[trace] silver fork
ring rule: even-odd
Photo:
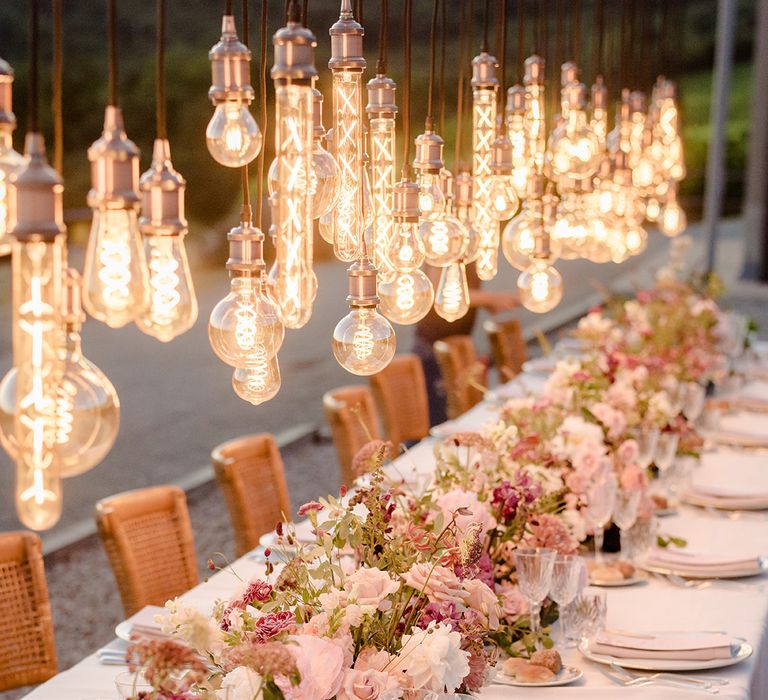
[[[715,687],[708,687],[687,681],[682,678],[678,679],[659,677],[655,675],[641,676],[628,676],[625,669],[620,667],[621,673],[617,668],[613,674],[604,668],[600,669],[606,677],[618,684],[627,687],[643,687],[653,685],[671,687],[693,691],[698,691],[710,694],[719,694],[719,688]]]
[[[635,673],[615,662],[611,662],[611,667],[618,673],[634,681],[640,679],[646,680],[657,679],[667,679],[680,682],[688,682],[693,684],[700,685],[705,688],[711,688],[715,686],[722,686],[730,684],[727,679],[719,677],[702,677],[669,672],[659,672],[648,674],[641,674]]]

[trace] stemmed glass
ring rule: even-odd
[[[560,619],[560,645],[564,647],[567,640],[566,619],[562,612],[565,607],[572,602],[581,591],[586,580],[586,567],[583,558],[577,555],[558,555],[555,558],[552,573],[552,580],[549,595],[558,605],[561,612]]]
[[[539,649],[541,634],[541,622],[540,617],[541,605],[548,593],[551,585],[553,568],[556,554],[554,550],[547,548],[534,547],[517,549],[514,553],[514,557],[520,590],[529,603],[531,633],[535,641],[535,645]]]
[[[702,414],[705,404],[706,393],[704,387],[700,384],[696,382],[687,382],[684,387],[682,410],[684,416],[691,424],[695,423]]]
[[[647,469],[653,461],[661,431],[657,428],[645,427],[638,432],[636,439],[638,447],[638,451],[637,462],[641,469]]]
[[[604,471],[602,475],[598,474],[587,490],[587,513],[594,529],[595,556],[598,564],[602,564],[603,560],[602,550],[605,526],[610,520],[613,511],[615,499],[618,488],[616,477],[611,471]]]
[[[621,549],[623,554],[628,560],[632,560],[632,553],[629,538],[625,536],[626,532],[634,525],[637,519],[639,506],[642,495],[642,491],[628,491],[623,489],[619,489],[616,495],[613,511],[613,521],[620,531],[620,535]]]

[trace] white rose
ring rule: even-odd
[[[396,678],[387,673],[370,668],[366,670],[346,669],[341,687],[337,695],[337,700],[378,700],[384,695],[392,700],[402,694],[399,688]]]
[[[217,691],[218,697],[230,700],[261,700],[263,680],[261,676],[251,669],[244,666],[238,666],[223,677],[221,685],[221,690]],[[225,689],[229,689],[229,695]]]

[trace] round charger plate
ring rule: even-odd
[[[706,660],[643,659],[621,658],[610,655],[600,654],[590,651],[588,647],[588,640],[582,640],[577,647],[580,653],[586,658],[592,661],[608,665],[615,663],[630,669],[653,671],[689,671],[713,669],[735,665],[750,657],[753,652],[753,648],[748,642],[735,639],[739,646],[736,654],[729,658]]]
[[[605,580],[589,578],[589,585],[599,587],[621,587],[632,586],[647,581],[646,577],[634,575],[636,576],[625,579],[613,581],[614,580]]]
[[[525,361],[520,368],[526,373],[537,374],[548,374],[555,370],[556,364],[556,359],[549,356],[545,356]]]
[[[744,567],[736,569],[722,571],[715,574],[709,572],[705,572],[698,568],[688,569],[684,567],[677,567],[673,568],[656,565],[652,565],[642,562],[637,562],[637,567],[648,572],[661,574],[667,576],[680,576],[684,578],[710,580],[743,578],[760,575],[768,570],[768,558],[760,558],[756,566]]]
[[[118,623],[115,629],[115,635],[120,639],[131,642],[131,634],[132,626],[130,622],[126,621],[121,621],[123,622]]]
[[[519,687],[550,687],[566,685],[574,682],[583,676],[583,671],[573,666],[563,666],[555,677],[547,681],[537,682],[538,683],[520,681],[502,672],[497,673],[493,681],[494,683]]]
[[[701,507],[709,507],[721,510],[748,510],[759,511],[768,509],[768,498],[763,498],[728,496],[711,496],[703,494],[687,492],[681,499],[688,504]]]

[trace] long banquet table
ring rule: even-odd
[[[608,604],[607,627],[637,633],[653,631],[723,631],[748,641],[755,648],[752,657],[737,665],[712,671],[711,675],[727,679],[729,683],[720,687],[718,697],[763,700],[768,699],[768,576],[733,581],[722,581],[702,589],[684,588],[653,578],[635,586],[606,589]],[[678,514],[662,519],[662,531],[686,538],[690,548],[749,554],[768,554],[768,514],[757,513],[731,518],[690,507],[682,507]],[[664,698],[703,697],[705,692],[664,686],[622,687],[605,675],[599,665],[584,658],[573,648],[564,654],[564,662],[584,669],[584,677],[570,686],[529,689],[497,685],[488,686],[480,693],[480,700],[499,700],[508,697],[542,700],[561,697],[606,698],[627,697]],[[29,700],[89,700],[116,697],[114,678],[124,667],[100,664],[95,652],[26,695]],[[740,453],[719,449],[706,455],[701,469],[711,473],[713,469],[725,471],[722,478],[734,481],[748,479],[759,483],[768,493],[768,455],[761,473],[751,465],[740,464]],[[205,612],[210,612],[215,600],[228,597],[241,582],[229,571],[221,571],[181,596],[184,602]],[[433,438],[426,438],[387,467],[394,473],[411,479],[426,478],[434,470]],[[475,430],[493,419],[496,410],[493,403],[483,402],[452,423],[456,430]],[[246,555],[233,563],[233,568],[242,579],[264,575],[264,566],[258,558]],[[542,380],[530,376],[524,379],[529,388]],[[697,672],[697,676],[706,676],[708,672]]]

